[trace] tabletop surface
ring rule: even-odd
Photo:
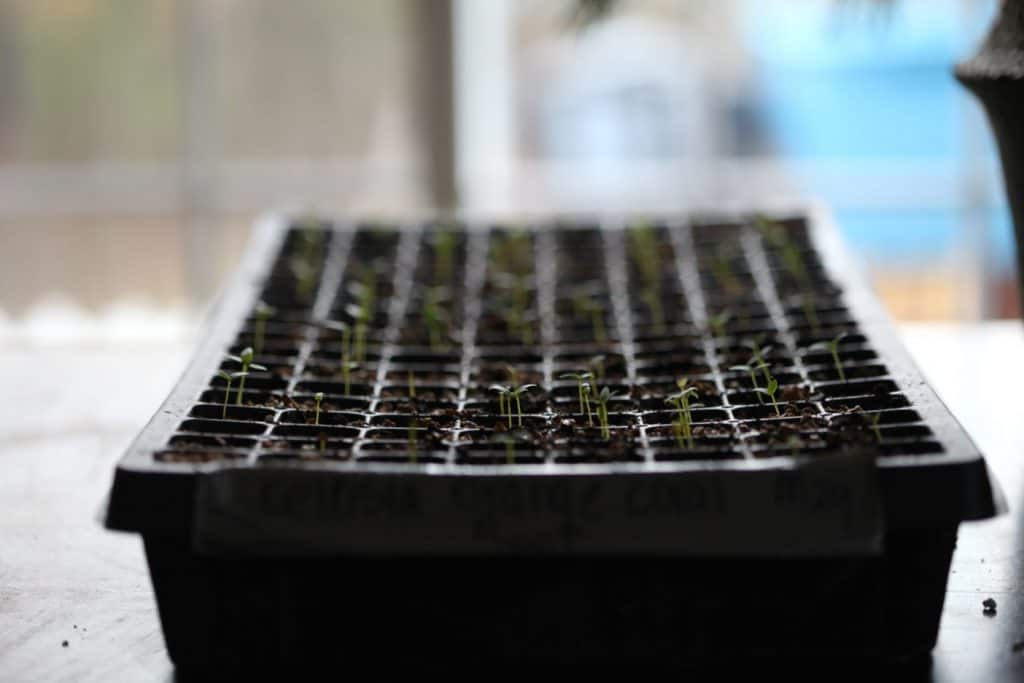
[[[173,668],[165,650],[140,538],[102,530],[97,517],[115,465],[124,448],[156,409],[185,365],[193,342],[172,333],[156,341],[73,337],[63,340],[17,333],[0,328],[0,521],[0,680],[146,681],[173,680]],[[962,525],[951,571],[938,645],[933,653],[930,681],[1024,681],[1024,477],[1019,460],[1024,451],[1024,405],[1013,393],[1024,381],[1024,326],[1018,321],[966,325],[920,324],[901,326],[900,332],[923,372],[984,453],[1007,498],[1010,512],[996,519]],[[995,615],[983,614],[982,601],[991,596],[998,604]]]

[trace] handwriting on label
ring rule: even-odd
[[[313,553],[322,550],[381,552],[654,552],[769,553],[780,546],[789,554],[814,553],[825,547],[860,553],[880,551],[883,528],[873,461],[848,458],[794,469],[626,473],[602,475],[441,475],[327,472],[249,468],[216,472],[200,480],[195,513],[197,546],[213,548],[267,547]]]

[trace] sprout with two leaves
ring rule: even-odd
[[[751,361],[748,361],[748,365],[760,370],[763,374],[766,382],[770,381],[770,369],[765,357],[772,349],[772,345],[762,345],[765,337],[763,334],[752,339],[744,340],[741,344],[752,351],[752,356]]]
[[[238,356],[230,355],[227,358],[241,364],[241,372],[237,376],[239,380],[236,396],[236,405],[242,405],[245,379],[248,376],[250,369],[261,371],[268,371],[266,367],[253,362],[255,355],[252,347],[245,347]]]
[[[848,335],[844,332],[829,340],[815,343],[810,346],[808,350],[828,350],[832,357],[835,370],[840,380],[845,383],[847,380],[839,353],[839,346]]]
[[[760,386],[757,377],[759,371],[768,372],[767,367],[762,360],[759,365],[757,360],[753,357],[745,364],[741,364],[730,366],[731,371],[747,373],[749,375],[752,385],[752,391],[758,392]],[[759,403],[763,403],[763,399],[760,393],[756,393],[757,398]]]
[[[243,378],[249,373],[243,372],[235,372],[229,373],[223,370],[219,370],[217,376],[226,382],[223,405],[222,415],[222,419],[227,419],[227,415],[228,403],[232,384],[234,380]]]
[[[692,432],[692,425],[691,400],[699,395],[698,389],[694,386],[688,386],[688,378],[682,378],[677,381],[679,391],[667,397],[664,402],[677,408],[678,420],[673,425],[679,447],[693,449],[694,443]]]
[[[580,416],[586,413],[588,421],[588,426],[593,427],[593,418],[590,403],[591,386],[590,382],[593,378],[592,372],[584,372],[582,373],[567,373],[560,375],[560,379],[571,379],[577,382]]]
[[[715,315],[708,317],[708,325],[714,336],[719,339],[724,339],[728,336],[726,326],[733,316],[731,312],[727,307]]]
[[[513,401],[515,406],[515,414],[518,426],[522,426],[522,417],[521,396],[531,389],[537,386],[534,384],[527,384],[519,386],[507,386],[495,384],[488,388],[492,391],[499,393],[499,407],[500,415],[507,416],[509,429],[513,426]]]
[[[769,375],[769,379],[766,388],[757,388],[754,391],[760,394],[767,395],[770,399],[774,409],[776,416],[782,416],[776,399],[776,394],[779,387],[778,379]]]
[[[607,442],[611,437],[608,408],[608,404],[611,399],[618,395],[611,391],[608,387],[604,387],[597,394],[595,398],[598,409],[598,417],[601,429],[602,436]]]
[[[594,342],[602,344],[608,341],[607,330],[605,324],[605,314],[603,306],[589,295],[585,290],[581,289],[575,293],[572,299],[572,303],[574,314],[577,318],[589,318],[591,325]]]
[[[256,303],[254,310],[256,320],[254,342],[254,351],[256,355],[261,354],[264,346],[266,321],[278,312],[275,308],[261,300]]]

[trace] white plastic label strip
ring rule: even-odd
[[[213,554],[310,555],[339,554],[523,554],[650,553],[680,555],[811,556],[880,554],[884,529],[874,458],[866,454],[829,455],[794,468],[765,470],[713,470],[664,473],[545,474],[515,475],[490,473],[411,475],[388,473],[311,471],[299,468],[226,469],[199,478],[195,512],[194,543],[196,551]]]

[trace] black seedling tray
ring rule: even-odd
[[[870,293],[850,267],[827,216],[804,213],[706,215],[632,221],[544,220],[519,226],[470,222],[403,224],[266,220],[217,311],[192,365],[116,469],[106,526],[143,533],[169,651],[182,673],[320,659],[384,658],[397,639],[412,661],[432,661],[457,642],[460,660],[573,661],[641,656],[681,662],[717,654],[821,654],[903,657],[929,652],[935,640],[958,522],[993,516],[997,505],[982,457],[909,360]],[[217,374],[241,369],[233,359],[248,346],[257,350],[241,396]],[[667,400],[683,377],[693,389],[689,421]],[[564,374],[590,372],[591,401],[580,402],[580,383]],[[732,367],[749,364],[755,347],[766,365],[753,374]],[[777,380],[775,399],[758,390]]]

